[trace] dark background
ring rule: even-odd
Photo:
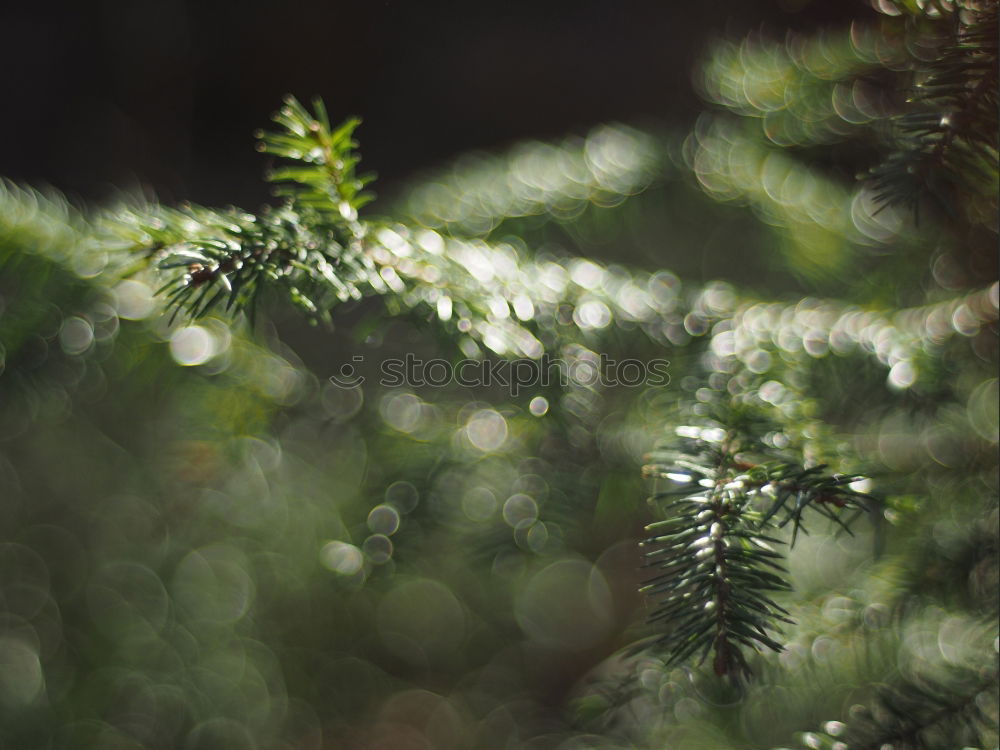
[[[683,126],[701,108],[691,83],[692,68],[709,39],[753,30],[813,29],[870,14],[862,1],[790,0],[612,2],[605,0],[441,3],[296,0],[285,2],[195,0],[105,0],[86,3],[19,2],[0,13],[0,97],[8,110],[0,123],[0,175],[66,191],[72,199],[95,202],[144,187],[166,203],[186,199],[211,205],[235,203],[253,209],[268,196],[252,134],[280,104],[281,95],[323,96],[334,120],[357,114],[366,121],[359,132],[365,169],[379,173],[376,192],[387,193],[403,178],[471,148],[496,148],[523,137],[558,137],[609,120]]]

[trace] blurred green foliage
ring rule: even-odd
[[[974,89],[997,68],[979,24],[995,23],[996,5],[884,2],[843,34],[718,42],[695,73],[707,107],[690,134],[670,135],[611,124],[557,144],[525,143],[502,155],[474,155],[417,182],[377,217],[367,215],[351,122],[333,129],[323,111],[288,100],[261,149],[291,162],[272,171],[283,202],[260,212],[135,204],[82,213],[57,196],[0,183],[0,748],[553,748],[996,747],[997,421],[996,136],[970,107],[958,138],[973,132],[993,181],[955,179],[955,162],[936,152],[964,213],[922,205],[919,225],[876,168],[876,187],[854,177],[896,155],[907,83],[952,72],[952,86]],[[577,377],[512,393],[499,386],[390,387],[377,381],[379,363],[409,353],[443,361],[560,358]],[[669,360],[669,385],[612,388],[594,380],[602,359]],[[650,534],[666,555],[664,622],[647,626],[639,541]],[[697,569],[701,547],[729,555],[729,574]],[[367,382],[346,388],[329,379],[349,363]],[[309,328],[285,310],[289,300],[320,326]],[[728,634],[707,612],[729,607]],[[655,497],[643,505],[642,463]],[[711,585],[687,586],[684,575],[713,577]]]

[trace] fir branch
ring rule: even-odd
[[[994,195],[998,169],[998,10],[996,2],[986,2],[977,7],[958,6],[944,18],[952,24],[952,38],[922,73],[924,80],[916,85],[907,111],[895,118],[894,149],[888,158],[870,174],[877,201],[884,205],[903,204],[915,210],[923,199],[932,199],[953,216],[957,216],[960,197],[985,193]]]
[[[106,287],[135,274],[163,289],[161,297],[179,313],[201,316],[220,310],[252,312],[261,291],[274,286],[308,314],[328,318],[342,301],[373,295],[392,297],[395,313],[425,317],[498,353],[532,357],[577,341],[596,347],[599,337],[618,324],[640,327],[653,341],[667,347],[681,346],[711,331],[709,350],[714,358],[759,370],[761,357],[796,352],[818,358],[829,354],[872,357],[887,368],[910,372],[904,383],[920,378],[916,360],[956,336],[970,337],[998,320],[998,285],[933,304],[896,311],[866,309],[829,299],[782,305],[738,298],[728,285],[715,283],[687,289],[669,272],[644,273],[578,258],[531,258],[511,245],[456,238],[399,224],[361,222],[361,238],[342,245],[333,231],[287,206],[253,215],[236,209],[216,211],[191,205],[176,209],[156,205],[122,206],[90,219],[68,207],[64,200],[2,182],[0,186],[0,231],[7,239],[6,248],[50,254],[62,265]]]
[[[749,206],[761,220],[775,228],[781,241],[779,247],[797,273],[819,279],[842,273],[869,247],[912,241],[901,222],[886,216],[882,225],[872,217],[878,208],[871,203],[870,196],[834,179],[769,140],[752,121],[719,115],[703,117],[687,144],[689,162],[702,190],[714,200]]]
[[[357,176],[355,168],[360,159],[353,150],[358,146],[352,135],[361,121],[353,117],[332,130],[323,102],[318,97],[313,100],[314,116],[295,97],[287,96],[283,107],[272,118],[281,128],[278,132],[258,131],[258,150],[289,160],[291,164],[273,169],[268,175],[269,180],[278,184],[277,194],[284,196],[299,213],[314,211],[329,227],[342,228],[345,224],[354,231],[360,208],[374,197],[363,189],[374,177],[370,175]]]
[[[281,132],[260,132],[258,149],[295,162],[271,171],[268,178],[278,184],[277,193],[285,198],[283,205],[254,215],[237,209],[218,211],[187,205],[178,210],[155,206],[110,214],[103,223],[109,244],[126,243],[126,250],[148,259],[169,277],[160,289],[175,317],[182,312],[195,320],[222,306],[227,310],[254,310],[260,290],[270,285],[283,288],[293,303],[311,315],[326,319],[335,304],[386,288],[361,244],[367,228],[358,218],[358,210],[371,199],[363,189],[370,177],[356,177],[353,132],[359,121],[351,119],[332,130],[321,101],[314,102],[315,118],[294,97],[287,97],[285,106],[273,117]]]
[[[716,370],[729,371],[734,368],[759,372],[790,357],[799,359],[801,368],[808,368],[810,360],[819,360],[831,354],[842,357],[867,357],[888,369],[888,384],[897,389],[906,389],[921,380],[921,360],[938,352],[951,340],[959,336],[972,337],[996,325],[1000,308],[1000,285],[994,284],[989,287],[930,304],[890,311],[862,307],[829,300],[810,300],[792,304],[743,302],[727,314],[714,313],[696,301],[689,314],[696,327],[712,328],[710,351]]]
[[[189,206],[177,212],[155,208],[150,215],[133,217],[145,238],[152,237],[152,259],[160,271],[174,272],[160,290],[176,314],[182,311],[190,318],[200,318],[224,302],[225,309],[252,310],[261,291],[270,285],[285,289],[292,302],[312,316],[328,318],[331,309],[339,302],[360,298],[369,287],[383,288],[373,263],[367,258],[359,241],[342,239],[343,233],[325,221],[308,221],[290,205],[255,216],[238,211],[216,212]],[[168,236],[179,226],[183,227],[185,237]]]
[[[667,163],[664,146],[651,135],[623,125],[603,125],[592,130],[584,139],[572,138],[560,143],[527,142],[519,144],[500,156],[482,155],[461,160],[445,172],[431,175],[409,190],[395,213],[407,217],[408,223],[428,227],[458,236],[487,236],[507,219],[531,216],[546,216],[556,220],[573,220],[586,205],[613,206],[641,192],[664,173]]]
[[[272,173],[286,199],[284,206],[255,215],[234,209],[222,212],[191,206],[176,210],[156,206],[117,213],[105,222],[106,245],[122,246],[137,256],[137,267],[149,258],[170,276],[160,289],[174,310],[198,318],[223,305],[228,310],[253,310],[262,287],[278,286],[301,310],[327,320],[338,303],[371,295],[386,295],[398,302],[396,309],[428,316],[498,354],[539,357],[543,350],[575,341],[590,341],[611,323],[639,324],[655,342],[671,346],[688,342],[689,332],[708,328],[732,315],[735,341],[758,343],[762,333],[780,346],[815,351],[807,341],[825,330],[827,341],[816,352],[871,352],[890,367],[913,360],[908,355],[957,332],[965,334],[996,319],[996,288],[931,309],[900,312],[897,322],[880,313],[861,311],[836,303],[817,303],[810,309],[717,304],[721,295],[713,284],[685,296],[677,278],[667,272],[633,273],[581,259],[532,259],[510,245],[449,237],[432,229],[358,219],[357,211],[370,197],[362,191],[368,178],[355,177],[354,119],[332,130],[321,102],[315,102],[315,117],[292,98],[275,117],[282,131],[261,134],[260,149],[295,162]],[[630,131],[596,130],[576,156],[590,166],[595,195],[640,189],[656,152],[651,138]],[[784,203],[770,221],[786,224],[792,237],[805,232],[804,242],[815,240],[815,196],[806,204]],[[715,146],[724,142],[734,149],[731,132],[717,124],[702,132],[695,169],[712,186]],[[851,215],[852,199],[839,193],[829,199],[839,204],[837,237],[859,235]],[[764,311],[771,320],[766,327],[755,324],[738,336],[737,322],[759,317]],[[777,206],[760,184],[755,183],[762,210]],[[611,158],[631,142],[638,150],[631,161]],[[542,210],[530,201],[526,206],[504,208],[507,214]],[[566,160],[554,154],[545,169],[554,170]],[[780,168],[793,171],[804,169],[789,162]],[[879,346],[891,340],[891,356]],[[779,324],[793,311],[791,325]],[[722,165],[733,161],[718,154]]]
[[[790,33],[783,43],[769,41],[760,34],[750,35],[739,43],[719,42],[712,47],[698,79],[705,100],[739,115],[759,120],[761,134],[774,145],[797,148],[837,142],[865,135],[885,115],[872,77],[903,59],[905,54],[899,41],[888,38],[874,28],[855,25],[849,32],[825,33],[809,38]]]
[[[780,623],[791,623],[786,610],[771,598],[773,593],[791,590],[777,545],[783,544],[771,530],[792,523],[796,533],[802,526],[803,514],[808,508],[849,530],[849,523],[867,508],[872,498],[849,487],[860,478],[824,474],[824,466],[806,468],[783,459],[761,439],[769,422],[757,409],[736,403],[716,407],[716,420],[703,425],[677,427],[678,442],[654,455],[643,473],[670,483],[650,499],[667,518],[646,528],[654,534],[641,544],[652,549],[645,556],[658,573],[641,590],[660,599],[649,620],[666,624],[669,630],[654,643],[668,652],[668,664],[679,664],[694,656],[702,663],[712,650],[714,672],[738,680],[752,673],[744,650],[783,650],[774,635]],[[756,457],[763,454],[775,460],[758,463]],[[842,516],[844,509],[859,511],[849,518]]]
[[[847,722],[831,721],[825,724],[822,731],[804,733],[801,738],[804,747],[834,750],[879,750],[888,746],[898,750],[951,750],[957,747],[989,747],[997,740],[997,669],[994,657],[994,665],[976,671],[952,667],[930,676],[922,675],[878,687],[868,706],[855,706]]]

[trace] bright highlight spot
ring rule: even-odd
[[[212,333],[202,326],[194,325],[179,329],[172,334],[170,341],[170,348],[171,354],[177,363],[185,366],[202,365],[216,354],[216,342]]]
[[[70,355],[79,355],[85,353],[91,346],[94,340],[94,331],[90,323],[82,318],[73,316],[64,321],[59,333],[59,341],[64,352]]]
[[[9,637],[0,638],[0,705],[12,709],[26,706],[31,703],[43,688],[44,680],[38,656],[34,649],[20,639]]]
[[[118,284],[114,291],[117,313],[120,318],[131,320],[139,320],[148,317],[154,308],[154,303],[152,291],[146,284],[133,280],[125,280]]]
[[[354,575],[361,570],[363,563],[363,555],[359,548],[351,544],[340,541],[331,541],[324,545],[320,552],[320,561],[323,566],[336,573],[347,576]]]
[[[541,396],[536,396],[529,402],[529,411],[533,416],[540,417],[546,414],[549,409],[549,403],[547,399]]]
[[[398,510],[390,505],[381,504],[375,507],[371,510],[368,516],[367,523],[370,530],[375,533],[390,536],[398,530],[400,526],[400,515]]]
[[[484,452],[490,452],[498,450],[506,440],[508,432],[507,422],[502,415],[491,409],[483,409],[473,414],[466,425],[466,433],[470,442],[478,449]]]
[[[503,508],[503,517],[506,523],[513,528],[529,525],[538,518],[538,507],[534,499],[527,495],[519,493],[512,496],[505,501]]]

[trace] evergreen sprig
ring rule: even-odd
[[[189,205],[176,209],[155,205],[120,210],[106,218],[102,244],[131,252],[135,272],[152,265],[167,276],[159,291],[176,316],[200,317],[220,308],[253,314],[261,292],[272,287],[314,318],[329,319],[338,303],[371,295],[386,295],[390,313],[414,311],[497,353],[538,357],[542,351],[575,340],[592,340],[608,323],[639,324],[656,341],[670,346],[689,340],[684,316],[690,309],[706,326],[735,312],[704,301],[720,298],[713,285],[686,294],[673,274],[632,272],[583,259],[528,257],[513,245],[447,236],[425,227],[360,219],[356,211],[371,198],[364,190],[368,178],[356,176],[355,119],[331,129],[322,103],[315,102],[315,117],[293,98],[275,117],[279,131],[260,134],[259,149],[292,162],[270,173],[285,200],[282,205],[253,214],[234,208],[221,211]],[[577,156],[596,165],[613,162],[606,152],[620,153],[628,143],[646,144],[635,166],[644,175],[655,151],[648,136],[610,130],[597,132]],[[601,191],[623,200],[635,184],[602,171]],[[853,314],[838,303],[822,304],[822,318],[837,328],[836,310],[846,322]],[[852,220],[839,211],[837,241],[854,230]],[[569,182],[545,199],[559,202],[575,193]],[[783,338],[802,336],[799,325],[772,327]],[[803,207],[803,232],[814,240],[808,212]],[[986,305],[978,320],[995,320],[995,306]],[[816,317],[810,310],[796,311],[796,317]],[[858,338],[851,330],[846,339]]]
[[[782,623],[792,623],[788,612],[771,596],[791,589],[780,548],[786,543],[772,534],[789,523],[793,526],[792,544],[803,525],[803,514],[808,508],[850,532],[850,524],[869,507],[871,497],[849,487],[861,477],[825,473],[826,466],[805,467],[789,459],[763,440],[767,430],[767,418],[747,405],[717,406],[715,420],[676,428],[677,440],[652,456],[653,462],[644,467],[644,474],[669,484],[650,499],[667,518],[646,527],[653,534],[641,544],[651,549],[645,556],[656,574],[642,590],[659,601],[649,620],[667,625],[667,632],[654,642],[669,653],[667,664],[678,665],[695,655],[702,663],[712,651],[714,673],[740,679],[752,673],[744,650],[783,650],[774,634]]]
[[[355,169],[360,159],[354,151],[358,144],[352,136],[361,120],[351,118],[332,129],[323,101],[317,97],[313,99],[314,116],[295,97],[287,96],[283,107],[271,118],[281,127],[278,132],[258,131],[258,150],[289,160],[290,164],[272,169],[267,178],[278,185],[277,194],[285,196],[298,211],[314,211],[332,227],[343,227],[343,222],[356,222],[358,210],[374,197],[363,188],[374,179],[372,175],[357,175]]]
[[[182,312],[192,318],[200,318],[218,307],[253,312],[260,292],[270,286],[284,288],[292,302],[311,315],[325,319],[336,303],[361,297],[368,290],[382,291],[385,285],[361,245],[367,227],[358,220],[358,210],[372,198],[363,188],[371,178],[356,176],[353,133],[359,121],[352,118],[333,130],[321,101],[315,100],[315,118],[294,97],[287,97],[285,106],[273,117],[280,131],[259,133],[258,149],[294,162],[271,171],[267,177],[278,185],[277,193],[285,199],[282,205],[255,215],[236,209],[219,211],[188,205],[177,210],[154,206],[117,216],[111,231],[132,241],[131,249],[171,276],[159,290],[175,316]]]
[[[190,318],[200,318],[224,303],[225,309],[253,311],[260,292],[271,285],[285,289],[293,302],[311,315],[325,317],[336,302],[362,296],[361,288],[379,282],[376,272],[357,244],[345,244],[338,239],[335,231],[323,224],[304,222],[291,207],[284,207],[255,216],[235,210],[220,212],[189,206],[177,210],[157,208],[133,218],[134,226],[142,233],[144,248],[160,271],[172,275],[159,290],[175,316],[182,311]],[[178,226],[186,231],[178,235]]]

